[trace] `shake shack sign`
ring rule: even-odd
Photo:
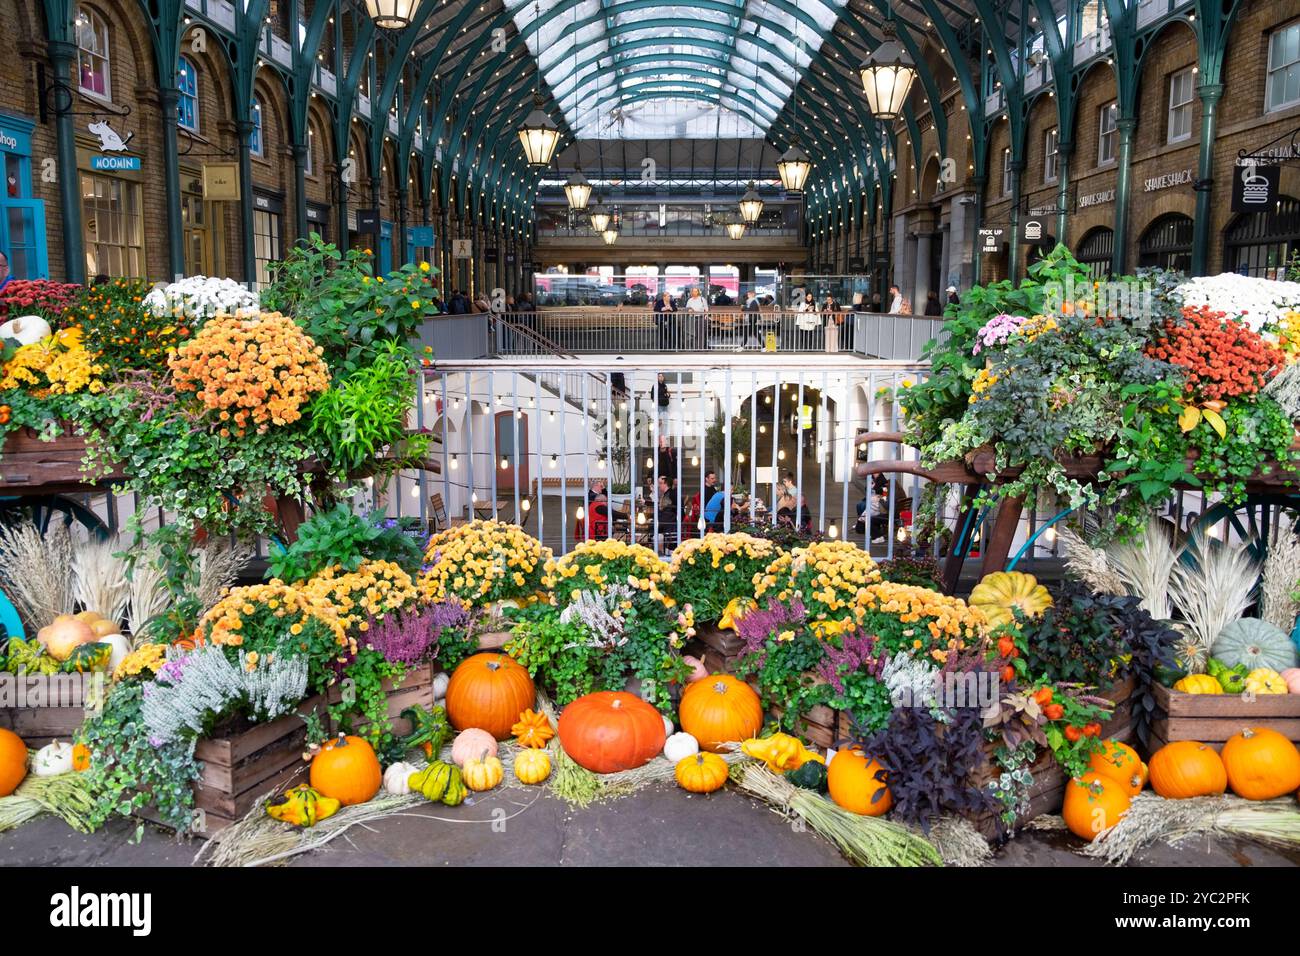
[[[995,254],[999,252],[1005,233],[1005,229],[1000,227],[979,228],[979,236],[981,251],[985,253],[991,253]]]
[[[1259,166],[1253,163],[1246,163],[1234,167],[1231,207],[1234,213],[1243,213],[1269,209],[1278,198],[1280,183],[1280,171],[1278,166]]]

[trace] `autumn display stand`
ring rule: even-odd
[[[1156,708],[1152,727],[1151,750],[1155,751],[1167,743],[1184,740],[1200,741],[1219,749],[1229,738],[1247,728],[1266,727],[1278,732],[1291,741],[1300,744],[1300,694],[1259,694],[1252,696],[1233,694],[1197,694],[1185,693],[1157,685],[1154,690]]]
[[[86,718],[89,704],[93,707],[96,675],[65,674],[49,675],[20,675],[7,673],[0,676],[7,682],[4,698],[13,693],[8,706],[0,706],[0,728],[17,733],[30,748],[37,749],[53,742],[70,740]],[[106,678],[100,694],[107,692]],[[0,698],[0,705],[6,702]]]

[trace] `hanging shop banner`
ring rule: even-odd
[[[433,226],[429,225],[424,225],[420,226],[410,226],[408,232],[410,244],[419,247],[432,247],[435,243]]]
[[[241,197],[239,167],[237,163],[212,163],[203,165],[203,175],[202,180],[204,201],[238,201]]]
[[[91,169],[97,171],[140,171],[142,167],[142,161],[140,157],[130,156],[120,156],[92,155],[90,159]]]
[[[472,249],[472,239],[455,239],[452,241],[453,249],[453,257],[456,259],[471,259],[473,254]]]
[[[865,259],[861,257],[854,257],[849,259],[849,268],[851,272],[861,272],[865,271],[866,265]]]
[[[376,209],[358,209],[356,216],[356,231],[365,234],[378,234],[380,229],[380,211]]]
[[[981,252],[998,254],[1006,230],[1002,227],[991,227],[978,229]]]
[[[1269,208],[1278,198],[1280,186],[1280,166],[1261,166],[1248,162],[1234,168],[1231,208],[1234,213],[1247,213]]]
[[[499,251],[497,247],[485,247],[484,252],[484,262],[487,264],[496,264],[498,260]]]
[[[1019,224],[1019,236],[1021,243],[1037,245],[1043,244],[1048,236],[1048,221],[1046,217],[1030,215],[1023,218]]]

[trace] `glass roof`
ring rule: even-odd
[[[568,123],[580,139],[761,138],[778,115],[848,0],[813,0],[798,6],[811,22],[774,7],[764,0],[704,0],[698,5],[646,4],[641,0],[583,0],[547,19],[563,0],[505,0],[521,33],[540,16],[543,26],[528,35],[527,44]]]

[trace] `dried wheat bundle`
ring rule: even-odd
[[[1128,593],[1123,577],[1111,566],[1105,549],[1093,547],[1078,533],[1068,527],[1062,527],[1057,534],[1064,548],[1066,568],[1073,576],[1097,593],[1116,595],[1123,595]]]
[[[1213,541],[1199,527],[1193,534],[1184,551],[1187,560],[1180,560],[1174,566],[1169,578],[1171,596],[1184,621],[1197,653],[1186,662],[1195,664],[1203,662],[1218,635],[1227,624],[1244,616],[1250,605],[1259,581],[1259,565],[1244,546]]]
[[[1108,564],[1124,582],[1128,593],[1141,598],[1141,607],[1146,610],[1157,620],[1167,620],[1170,616],[1169,591],[1170,577],[1179,556],[1173,533],[1163,522],[1152,519],[1147,524],[1140,537],[1130,541],[1118,540],[1110,542],[1105,549]]]
[[[210,539],[209,543],[195,552],[199,570],[199,581],[196,595],[202,608],[209,608],[219,600],[221,592],[235,583],[239,574],[253,556],[253,550],[244,542],[233,542],[228,539]]]
[[[1288,633],[1292,631],[1300,611],[1300,602],[1292,597],[1300,577],[1300,535],[1296,534],[1288,521],[1279,523],[1272,537],[1264,565],[1261,589],[1261,617]]]
[[[23,621],[26,629],[33,633],[50,623],[56,615],[72,613],[75,608],[72,578],[74,555],[73,541],[69,529],[60,522],[54,522],[43,535],[35,525],[23,524],[11,527],[0,526],[0,581]]]
[[[127,626],[136,642],[142,640],[145,627],[148,621],[166,611],[171,602],[171,596],[166,586],[160,553],[155,547],[147,546],[134,557],[128,577],[128,597],[126,609]]]
[[[106,540],[92,539],[75,550],[72,571],[73,593],[77,603],[84,609],[95,611],[119,624],[125,612],[130,592],[127,560],[120,555],[121,544],[117,536]]]

